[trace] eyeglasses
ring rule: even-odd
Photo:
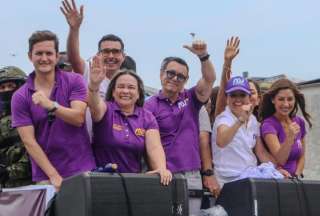
[[[247,94],[243,93],[231,93],[228,95],[232,98],[234,98],[238,97],[243,98],[247,96]]]
[[[172,78],[177,77],[177,81],[181,82],[185,82],[183,81],[187,80],[188,77],[183,75],[184,74],[178,73],[176,73],[178,72],[174,70],[168,70],[167,69],[166,74],[169,79],[174,79]]]
[[[102,53],[104,55],[108,55],[112,53],[114,55],[120,55],[118,54],[122,53],[123,50],[121,49],[117,49],[115,48],[111,49],[105,48],[107,49],[103,49],[98,52]]]

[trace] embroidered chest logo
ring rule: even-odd
[[[145,135],[145,129],[141,128],[137,128],[135,129],[135,133],[137,136],[141,136],[144,137]]]
[[[185,100],[178,102],[178,108],[181,109],[186,106],[187,106],[188,102],[189,99],[187,97]]]
[[[122,126],[117,124],[113,124],[113,129],[119,131],[123,130],[123,127]]]

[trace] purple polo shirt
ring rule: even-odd
[[[305,123],[303,119],[299,117],[296,116],[291,120],[297,123],[300,127],[300,131],[295,139],[295,140],[290,153],[287,161],[283,168],[288,171],[291,175],[295,174],[295,173],[297,166],[298,159],[299,159],[302,153],[302,145],[301,140],[305,137],[306,133]],[[273,134],[277,136],[279,140],[280,144],[282,144],[285,142],[286,136],[284,129],[281,124],[276,117],[272,116],[263,121],[261,127],[261,133],[262,137],[264,137],[268,134]]]
[[[158,129],[158,125],[152,113],[141,107],[136,106],[133,114],[128,116],[123,115],[117,103],[110,101],[105,103],[108,105],[107,111],[103,117],[99,122],[93,123],[93,147],[96,160],[98,167],[110,163],[116,163],[118,166],[118,171],[125,173],[137,173],[141,172],[141,160],[145,152],[145,132],[150,129]]]
[[[32,95],[35,91],[34,83],[35,71],[29,75],[27,82],[19,89],[14,93],[12,101],[12,127],[33,126],[36,140],[43,150],[52,164],[57,170],[62,177],[68,177],[81,172],[90,170],[95,167],[95,163],[85,123],[80,128],[67,123],[57,117],[49,124],[48,119],[47,110],[32,102]],[[70,102],[76,100],[86,102],[86,86],[82,77],[75,73],[65,72],[57,70],[55,74],[55,83],[50,96],[51,100],[56,101],[61,105],[65,107],[70,107]],[[31,157],[32,167],[32,171],[33,181],[37,182],[48,179],[46,175]]]
[[[179,94],[178,99],[175,103],[171,103],[169,99],[164,96],[161,91],[156,95],[147,100],[144,106],[147,109],[151,111],[156,118],[159,126],[161,141],[165,151],[167,164],[167,168],[173,172],[178,172],[196,170],[200,169],[201,165],[200,161],[199,144],[199,112],[203,103],[198,100],[195,91],[195,87],[188,90],[185,90]]]

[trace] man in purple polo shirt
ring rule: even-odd
[[[84,80],[80,75],[74,73],[66,72],[57,69],[56,65],[58,61],[58,39],[55,34],[49,31],[37,31],[30,36],[29,41],[29,58],[34,66],[34,71],[30,74],[26,83],[18,90],[15,93],[12,100],[12,126],[17,128],[19,134],[32,160],[32,173],[33,181],[38,182],[47,182],[53,184],[58,191],[63,178],[70,176],[83,171],[91,170],[95,165],[91,147],[89,143],[89,138],[84,121],[85,121],[86,99],[87,95]]]
[[[200,158],[199,141],[199,111],[202,106],[209,98],[213,84],[216,78],[214,69],[209,57],[206,44],[202,41],[196,41],[190,46],[183,46],[199,57],[201,65],[202,78],[198,81],[197,85],[187,90],[183,88],[188,78],[189,69],[187,64],[183,59],[176,57],[168,57],[163,60],[160,71],[160,77],[162,86],[162,90],[156,95],[152,97],[146,102],[144,107],[151,111],[155,116],[159,125],[161,140],[166,154],[167,164],[167,168],[174,173],[183,173],[187,177],[189,189],[202,189],[200,173],[201,161],[203,165],[203,174],[212,178],[213,173],[212,171],[211,158]],[[198,207],[191,207],[192,214],[200,208],[200,204]],[[209,145],[206,150],[209,151]]]

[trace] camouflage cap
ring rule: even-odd
[[[21,82],[25,82],[27,76],[20,68],[13,66],[9,66],[1,68],[0,69],[0,84],[5,82],[12,81],[17,82],[15,81]]]

